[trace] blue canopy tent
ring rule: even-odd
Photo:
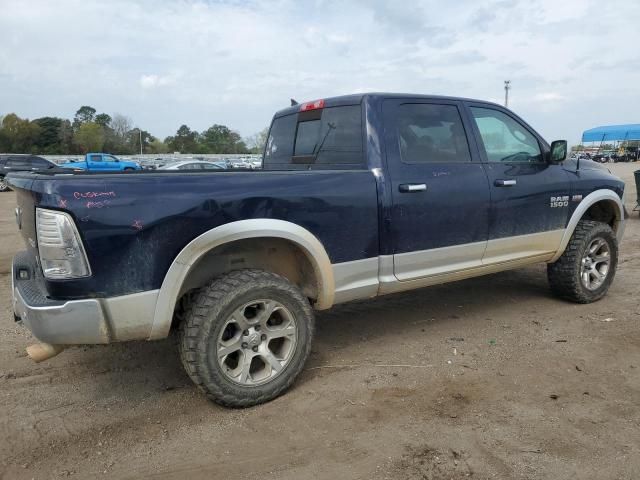
[[[597,127],[583,132],[582,138],[582,142],[600,142],[601,145],[606,142],[611,142],[640,141],[640,124],[628,124],[626,125],[614,125]],[[640,210],[640,170],[636,170],[634,174],[636,186],[637,200],[637,204],[634,210]],[[636,146],[635,151],[635,159],[637,159],[640,152]]]
[[[640,124],[629,124],[625,125],[617,125],[601,126],[584,131],[582,137],[582,142],[602,142],[615,141],[640,140]]]

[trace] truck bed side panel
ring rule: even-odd
[[[47,289],[53,298],[108,297],[159,288],[170,264],[183,247],[197,236],[213,228],[234,221],[257,218],[283,219],[297,224],[312,232],[323,244],[333,264],[378,256],[378,219],[376,185],[371,171],[268,172],[233,172],[164,174],[49,177],[39,176],[33,185],[37,205],[72,212],[83,240],[94,275],[89,278],[63,282],[47,281]]]

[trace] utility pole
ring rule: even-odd
[[[142,136],[142,132],[140,128],[137,130],[139,130],[140,148],[140,155],[143,155],[143,151]]]
[[[508,107],[508,101],[509,91],[511,88],[510,84],[511,82],[510,80],[506,80],[504,81],[505,97],[505,107],[509,108]]]

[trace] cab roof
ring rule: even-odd
[[[322,99],[324,103],[323,107],[331,107],[349,105],[356,105],[361,103],[367,97],[392,98],[406,98],[429,99],[456,101],[464,101],[488,104],[502,107],[494,103],[483,100],[473,99],[461,97],[446,96],[422,94],[402,93],[378,92],[367,92],[365,93],[353,94],[333,97],[329,97]],[[308,102],[306,101],[280,110],[276,112],[275,117],[278,117],[299,112],[301,106]]]

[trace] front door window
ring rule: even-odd
[[[471,107],[472,113],[480,134],[488,162],[499,163],[543,163],[543,156],[537,139],[525,128],[518,122],[511,117],[500,111],[487,108]]]

